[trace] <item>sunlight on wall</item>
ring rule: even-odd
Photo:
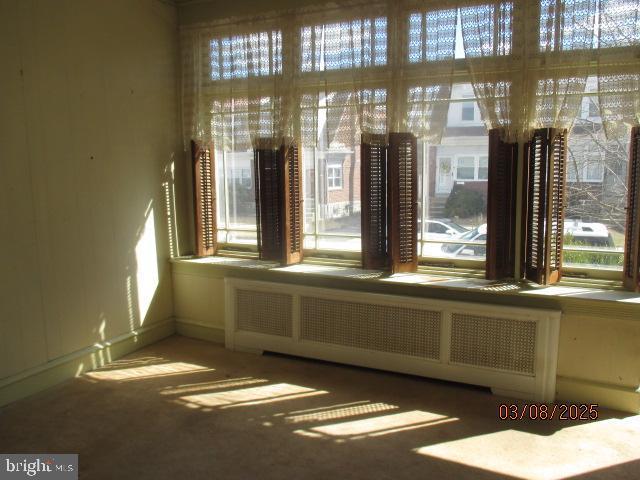
[[[181,362],[171,362],[158,365],[152,365],[140,367],[107,370],[90,372],[86,374],[89,377],[99,380],[119,381],[128,380],[138,380],[148,378],[164,377],[179,374],[207,372],[216,370],[199,365]]]
[[[326,394],[326,391],[320,391],[305,387],[283,383],[243,389],[222,392],[187,396],[179,398],[192,407],[220,407],[245,406],[306,397],[315,395]]]
[[[134,297],[132,276],[127,274],[126,281],[127,310],[129,319],[129,330],[133,332],[136,328],[136,323],[134,304]]]
[[[533,479],[556,479],[565,478],[635,460],[640,459],[640,452],[637,447],[640,436],[640,417],[630,417],[622,420],[612,419],[565,428],[554,433],[551,437],[556,437],[553,451],[549,451],[549,437],[516,430],[507,430],[419,448],[413,451],[419,454],[454,462],[514,477]],[[625,445],[626,448],[609,448],[601,441],[611,434],[613,427],[617,433],[616,445]]]
[[[180,251],[179,242],[179,237],[177,231],[176,200],[175,193],[175,162],[171,160],[171,163],[165,167],[165,177],[168,180],[162,183],[165,197],[165,211],[167,222],[167,229],[170,254],[171,258],[177,257]]]
[[[144,323],[146,315],[153,299],[156,289],[159,283],[159,274],[158,270],[154,216],[154,212],[152,206],[147,211],[145,224],[135,249],[136,262],[137,266],[136,278],[137,282],[138,306],[140,325]]]

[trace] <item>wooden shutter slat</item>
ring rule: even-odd
[[[361,142],[361,228],[362,262],[363,268],[368,269],[386,268],[388,264],[387,249],[387,197],[386,186],[387,174],[386,170],[387,164],[387,146],[386,135],[368,134],[363,134]]]
[[[283,185],[286,189],[281,199],[281,206],[284,220],[283,227],[283,253],[284,257],[282,261],[285,264],[299,263],[302,259],[303,248],[302,243],[303,226],[301,165],[297,145],[291,140],[283,143],[279,151],[279,163],[283,177]]]
[[[623,280],[625,288],[631,290],[640,292],[640,127],[636,126],[631,131],[629,157],[628,176],[627,180],[628,184],[627,215],[625,245]]]
[[[516,167],[518,148],[518,143],[507,143],[501,140],[501,129],[491,129],[489,133],[489,160],[487,210],[486,273],[486,279],[496,279],[513,278],[515,273],[515,239]]]
[[[566,130],[552,129],[539,129],[534,132],[532,139],[527,146],[527,200],[524,207],[524,213],[526,221],[524,257],[524,278],[546,285],[558,282],[561,277],[565,193],[566,161],[567,144],[566,139]]]
[[[389,141],[387,167],[387,211],[388,251],[391,273],[416,271],[418,263],[417,246],[417,144],[416,137],[410,133],[389,133]]]
[[[302,261],[302,202],[300,161],[297,146],[292,142],[285,142],[277,147],[272,139],[258,139],[258,146],[254,150],[254,166],[256,182],[256,211],[258,246],[260,259],[277,261],[285,265]]]
[[[217,225],[215,168],[214,151],[212,145],[204,145],[192,140],[191,146],[193,178],[195,226],[196,234],[196,255],[200,256],[215,255],[217,248]]]

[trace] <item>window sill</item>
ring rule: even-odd
[[[368,291],[372,292],[447,299],[473,302],[561,309],[565,313],[570,312],[607,317],[626,318],[640,321],[640,294],[616,289],[612,282],[569,279],[553,286],[539,286],[524,282],[491,281],[477,277],[477,272],[464,269],[443,269],[420,267],[418,272],[391,275],[377,270],[364,270],[350,261],[308,258],[303,263],[284,267],[274,262],[260,261],[253,254],[244,256],[182,257],[171,259],[174,274],[217,277],[241,277],[267,281],[272,281]],[[616,311],[610,311],[614,304]]]

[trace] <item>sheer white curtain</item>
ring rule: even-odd
[[[588,75],[599,75],[599,99],[606,130],[612,134],[622,126],[638,123],[640,107],[638,97],[640,77],[638,54],[640,31],[640,0],[441,0],[378,0],[371,2],[352,0],[336,5],[293,10],[256,17],[185,26],[181,29],[184,137],[214,141],[222,149],[251,145],[259,137],[294,137],[311,147],[316,145],[354,147],[363,132],[409,131],[432,143],[437,143],[446,125],[452,82],[471,82],[487,128],[503,127],[508,140],[525,139],[533,128],[548,127],[570,128],[579,110]]]
[[[628,135],[629,127],[640,124],[640,58],[638,58],[638,49],[640,45],[640,0],[600,0],[600,8],[598,46],[600,50],[598,57],[598,87],[600,111],[606,133],[609,138],[618,138]]]
[[[488,129],[495,128],[502,128],[507,140],[513,140],[517,138],[524,120],[524,108],[521,102],[523,98],[524,65],[523,42],[518,45],[518,56],[512,56],[514,49],[513,29],[514,25],[514,6],[512,2],[495,2],[486,4],[463,7],[459,9],[465,57],[468,63],[474,91],[482,117]]]
[[[595,40],[595,25],[597,0],[542,0],[540,4],[539,25],[539,46],[540,54],[531,64],[530,74],[535,80],[535,91],[529,95],[533,102],[529,119],[529,128],[553,127],[570,129],[580,109],[589,71],[589,63],[593,54],[592,48]],[[536,37],[531,34],[531,41]]]
[[[453,79],[456,42],[457,7],[435,8],[436,3],[431,2],[426,10],[402,14],[399,31],[403,37],[407,38],[406,51],[401,50],[399,70],[403,76],[397,83],[402,90],[397,95],[397,105],[394,109],[396,121],[392,120],[394,130],[407,131],[431,143],[439,143],[446,126]]]
[[[460,12],[465,52],[474,88],[487,128],[503,128],[507,140],[527,139],[532,129],[544,127],[570,128],[579,110],[588,74],[588,66],[595,36],[596,0],[542,0],[538,3],[514,0],[493,2],[460,8]]]
[[[363,13],[363,8],[330,9],[302,16],[295,33],[298,43],[300,63],[296,73],[300,106],[300,136],[303,146],[326,148],[352,148],[359,143],[361,132],[384,133],[386,129],[387,82],[385,76],[389,69],[387,46],[388,25],[386,7],[374,4]]]
[[[249,22],[243,21],[183,30],[182,38],[182,98],[185,139],[193,138],[203,141],[213,141],[219,149],[247,148],[261,137],[289,137],[293,135],[293,106],[295,101],[292,75],[285,75],[285,64],[291,62],[293,46],[284,41],[284,33],[278,26],[281,21],[266,20]]]

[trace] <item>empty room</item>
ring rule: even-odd
[[[533,479],[640,479],[640,0],[206,0],[0,0],[0,479]]]

